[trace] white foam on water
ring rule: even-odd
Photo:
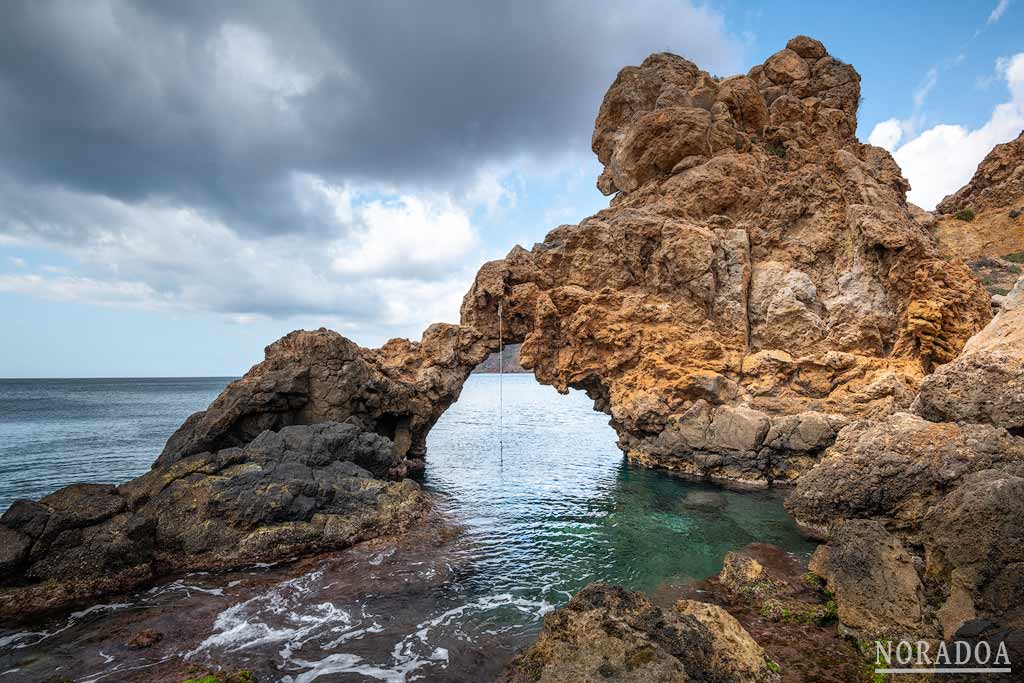
[[[132,607],[131,603],[112,603],[95,605],[80,611],[70,613],[62,626],[52,631],[26,631],[13,633],[6,636],[0,637],[0,649],[9,647],[13,650],[21,649],[32,646],[59,634],[71,628],[84,617],[98,611],[112,611]]]
[[[166,656],[157,661],[134,665],[130,665],[126,662],[123,662],[110,669],[98,673],[92,674],[87,678],[76,680],[76,683],[96,683],[115,674],[122,674],[127,672],[136,671],[152,667],[169,660],[173,658],[173,655]]]
[[[335,652],[319,660],[301,659],[293,656],[291,651],[280,653],[289,666],[308,669],[302,673],[282,678],[282,683],[309,683],[322,676],[340,673],[358,674],[370,679],[401,683],[417,678],[416,671],[427,666],[446,668],[449,664],[449,649],[431,644],[433,632],[441,628],[450,637],[455,636],[470,642],[471,638],[462,628],[461,622],[469,615],[484,614],[497,609],[512,608],[538,619],[555,607],[551,603],[518,597],[508,592],[481,598],[449,609],[417,624],[412,632],[396,642],[390,653],[391,663],[371,663],[359,656],[349,653]],[[355,629],[322,647],[329,651],[349,640],[360,637],[365,632],[383,632],[374,621],[376,628]],[[369,619],[364,608],[362,617]]]
[[[368,560],[369,564],[374,566],[378,566],[382,564],[384,560],[392,556],[396,549],[392,546],[383,550],[376,554]]]
[[[296,659],[292,663],[300,667],[308,668],[308,670],[294,677],[289,675],[282,678],[282,683],[309,683],[323,676],[339,673],[351,673],[390,683],[405,683],[408,674],[414,669],[402,670],[386,669],[363,663],[363,659],[357,655],[337,653],[315,662]]]
[[[321,578],[322,572],[318,570],[308,574],[281,582],[270,590],[224,610],[214,619],[214,633],[185,655],[186,660],[204,651],[219,650],[233,652],[264,645],[282,643],[281,656],[287,660],[293,651],[323,630],[333,628],[349,628],[352,624],[352,615],[330,602],[306,603],[310,586]]]

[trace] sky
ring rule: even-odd
[[[502,257],[517,243],[528,248],[559,224],[576,223],[609,203],[594,187],[600,167],[590,149],[590,136],[600,100],[620,68],[667,49],[720,76],[744,73],[800,34],[812,35],[863,75],[858,137],[891,150],[913,187],[908,199],[928,209],[967,182],[990,147],[1018,136],[1024,125],[1024,0],[835,3],[548,0],[513,3],[276,1],[6,0],[0,4],[0,333],[0,377],[237,376],[262,357],[264,347],[292,329],[330,327],[369,347],[398,336],[416,339],[430,322],[457,322],[459,304],[481,262]]]

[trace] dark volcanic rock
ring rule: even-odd
[[[364,349],[334,331],[295,331],[267,347],[265,360],[252,368],[243,378],[229,385],[207,410],[192,415],[170,438],[156,465],[167,465],[186,455],[246,445],[264,431],[291,425],[330,421],[351,423],[363,431],[374,432],[392,440],[397,456],[423,458],[426,435],[438,418],[458,397],[466,377],[493,349],[469,328],[437,323],[426,330],[420,343],[395,338],[379,349]]]
[[[312,552],[341,548],[360,540],[404,529],[423,512],[427,503],[417,484],[409,480],[391,482],[384,480],[403,464],[388,439],[347,424],[328,423],[285,427],[277,432],[265,431],[244,448],[227,448],[157,463],[149,473],[120,486],[75,484],[36,501],[17,501],[0,519],[0,580],[6,587],[0,593],[0,617],[24,617],[108,592],[130,589],[163,574],[189,570],[224,568],[248,563],[280,560]]]
[[[505,678],[511,683],[567,683],[580,681],[671,682],[703,681],[707,683],[766,683],[778,680],[778,675],[769,668],[763,651],[733,618],[719,607],[687,600],[681,601],[675,609],[665,610],[654,605],[644,596],[618,587],[597,583],[584,588],[563,608],[546,616],[543,629],[536,643],[513,661]]]

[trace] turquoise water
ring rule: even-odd
[[[176,680],[166,667],[182,663],[254,669],[259,680],[292,683],[381,680],[487,681],[494,678],[509,659],[537,635],[544,616],[592,580],[605,580],[656,595],[719,572],[725,553],[753,542],[770,542],[802,555],[814,547],[800,536],[775,493],[735,493],[629,465],[615,446],[615,433],[582,392],[561,396],[528,376],[473,375],[458,401],[440,420],[429,437],[424,487],[435,497],[438,516],[430,525],[460,528],[443,539],[421,530],[396,545],[370,544],[312,562],[217,575],[195,575],[27,630],[0,630],[0,680],[45,680],[56,670],[82,681]],[[100,391],[123,398],[112,412],[121,427],[106,430],[101,415],[69,428],[60,417],[40,414],[0,423],[33,445],[29,458],[36,474],[51,486],[77,478],[104,479],[93,463],[116,461],[123,478],[145,470],[168,434],[187,414],[206,405],[223,380],[189,380],[167,387],[167,396],[152,387],[106,386]],[[151,627],[170,635],[150,650],[131,650],[123,645],[128,633]],[[47,434],[64,447],[57,459],[44,457]],[[18,479],[2,474],[0,491],[20,495]],[[19,450],[5,445],[0,466],[18,462]],[[73,422],[81,416],[65,406],[59,414]],[[108,438],[117,457],[103,454]],[[499,382],[505,411],[498,414]]]
[[[498,589],[545,585],[548,591],[536,596],[551,600],[576,591],[594,579],[614,581],[637,590],[653,591],[666,580],[702,579],[719,571],[725,553],[753,542],[769,542],[795,552],[808,552],[814,547],[802,537],[784,511],[779,493],[735,493],[628,464],[617,447],[607,416],[593,411],[591,401],[580,391],[562,397],[554,389],[539,385],[531,375],[472,375],[459,401],[443,416],[428,438],[428,466],[423,484],[440,495],[487,557],[488,579]],[[498,431],[498,381],[504,397],[503,430]]]

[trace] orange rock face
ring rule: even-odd
[[[609,208],[576,224],[557,227],[529,251],[518,246],[504,259],[483,265],[463,303],[461,326],[432,325],[419,343],[394,339],[379,350],[363,349],[330,331],[294,333],[267,348],[267,358],[173,436],[160,460],[248,443],[263,430],[324,421],[347,421],[392,439],[399,457],[422,458],[428,429],[456,398],[471,369],[498,346],[498,303],[502,304],[506,343],[522,342],[521,361],[544,384],[584,389],[611,418],[624,452],[639,462],[695,475],[759,486],[794,479],[813,465],[849,418],[884,414],[909,407],[921,376],[950,359],[991,316],[989,297],[963,264],[942,257],[927,229],[912,217],[904,196],[908,186],[889,153],[855,140],[860,76],[811,38],[799,37],[746,75],[719,79],[679,56],[662,53],[621,71],[606,95],[596,120],[592,148],[604,166],[597,187],[613,197]]]
[[[521,358],[543,384],[584,389],[611,418],[623,448],[636,460],[693,474],[756,484],[793,478],[811,464],[846,419],[907,408],[919,379],[936,365],[950,361],[991,316],[989,297],[962,263],[943,259],[931,235],[912,218],[905,199],[907,184],[889,153],[855,140],[859,75],[810,38],[800,37],[745,75],[718,80],[681,57],[662,53],[622,70],[606,95],[596,121],[592,147],[604,166],[597,187],[614,197],[609,208],[574,225],[560,226],[529,251],[517,247],[503,260],[484,264],[462,306],[462,323],[489,338],[497,335],[497,303],[502,301],[508,338],[523,342]]]
[[[958,191],[944,198],[936,207],[936,211],[941,214],[953,214],[964,208],[969,208],[976,212],[992,209],[1014,208],[1019,204],[1024,203],[1024,130],[1017,138],[1007,143],[996,145],[980,164],[970,182]]]

